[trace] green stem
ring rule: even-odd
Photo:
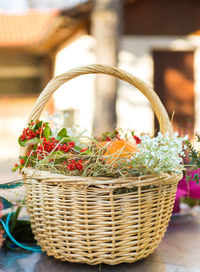
[[[21,209],[21,206],[19,206],[14,214],[14,216],[11,229],[11,233],[12,233],[16,225]]]

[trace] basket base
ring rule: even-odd
[[[142,244],[140,250],[136,251],[134,246],[133,248],[129,247],[128,252],[126,248],[124,252],[122,249],[117,252],[117,250],[113,250],[111,249],[105,253],[99,254],[99,252],[87,252],[83,250],[82,254],[76,254],[77,249],[75,247],[73,255],[73,249],[71,248],[72,253],[67,252],[67,246],[62,248],[56,248],[56,246],[53,248],[49,248],[49,246],[43,244],[40,237],[40,243],[38,243],[41,247],[43,252],[50,256],[65,262],[88,264],[89,265],[96,265],[100,264],[115,265],[122,263],[133,263],[137,261],[145,258],[152,254],[158,246],[164,235],[165,231],[164,231],[158,240],[152,241],[151,246],[149,242],[146,245]],[[36,240],[38,238],[36,234]]]
[[[54,257],[54,258],[64,262],[79,263],[85,264],[92,265],[92,266],[102,264],[113,265],[117,265],[123,263],[133,263],[135,262],[146,258],[154,252],[158,245],[156,247],[138,256],[123,256],[112,259],[106,258],[108,259],[103,259],[103,256],[101,261],[99,258],[95,259],[96,258],[87,259],[87,260],[84,258],[73,258],[65,257],[57,255],[53,255],[51,251],[49,252],[44,252],[49,256]]]
[[[114,182],[111,180],[107,181],[97,180],[96,185],[99,181],[100,186],[88,185],[89,181],[81,179],[81,185],[77,181],[67,179],[63,181],[63,177],[59,180],[43,176],[42,180],[35,178],[29,179],[26,185],[26,199],[28,211],[30,215],[32,229],[36,239],[44,252],[48,255],[60,260],[77,263],[84,263],[92,265],[96,265],[102,263],[113,265],[121,263],[131,263],[144,258],[151,254],[156,248],[164,235],[168,225],[172,211],[178,182],[182,176],[176,176],[166,175],[165,179],[160,180],[157,176],[145,177],[146,185],[141,185],[141,179],[137,179],[138,185],[133,187],[133,180],[125,179]],[[123,188],[128,188],[128,190],[123,190]],[[150,181],[153,185],[149,185]]]

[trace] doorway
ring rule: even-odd
[[[158,94],[168,113],[170,118],[174,117],[173,118],[173,125],[174,131],[177,131],[181,134],[187,134],[192,137],[194,133],[195,111],[194,102],[194,51],[181,51],[159,50],[153,50],[154,70],[154,88],[157,93]],[[158,132],[158,123],[159,122],[155,121],[155,128]]]

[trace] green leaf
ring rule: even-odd
[[[56,163],[61,163],[67,160],[66,159],[65,157],[60,157],[62,158],[58,158],[56,161]]]
[[[87,150],[83,152],[80,153],[83,155],[88,155],[92,154],[92,151],[91,150]]]
[[[11,213],[10,221],[9,225],[10,227],[10,231],[12,235],[18,242],[27,243],[31,243],[35,244],[36,242],[33,235],[30,224],[30,220],[21,220],[19,219],[19,215],[21,207],[17,207],[19,208],[14,212]],[[13,244],[7,236],[6,238],[4,244],[7,248],[13,249]],[[9,214],[7,214],[2,217],[2,220],[5,222],[8,215]]]
[[[195,184],[199,185],[199,181],[200,177],[198,173],[196,173],[195,175],[194,173],[194,177],[193,180],[197,183]]]
[[[42,121],[40,121],[34,125],[33,128],[36,130],[43,125],[44,122]]]
[[[2,202],[3,206],[3,210],[8,209],[14,206],[13,204],[3,197],[0,197],[0,201]]]
[[[59,136],[66,137],[67,137],[67,132],[66,128],[62,128],[64,129],[61,129],[57,135]]]
[[[25,146],[32,145],[36,144],[41,143],[41,140],[37,138],[32,138],[34,139],[31,139],[27,141],[26,140]]]
[[[27,243],[33,243],[35,242],[33,234],[31,229],[30,222],[26,221],[18,220],[16,225],[15,229],[14,229],[12,234],[14,237],[18,242]]]
[[[19,136],[18,142],[20,146],[25,147],[26,145],[27,140],[23,140],[23,142]]]
[[[10,170],[13,172],[14,172],[19,169],[23,168],[23,165],[17,165],[19,166],[15,166]],[[1,188],[1,187],[0,186],[0,188]]]
[[[58,133],[56,137],[57,140],[60,141],[64,138],[67,138],[68,137],[66,128],[62,128],[64,129],[61,129]]]
[[[48,141],[49,138],[51,134],[51,130],[49,126],[46,126],[44,130],[43,129],[43,133],[47,141]]]
[[[12,225],[11,232],[13,231],[17,223],[18,218],[21,210],[21,207],[17,207],[17,209],[14,214]]]
[[[82,148],[76,145],[72,148],[80,152],[82,149]],[[84,153],[83,151],[82,153]]]

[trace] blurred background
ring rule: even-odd
[[[174,129],[182,133],[187,133],[192,137],[195,131],[200,129],[200,68],[200,1],[194,0],[99,0],[93,1],[77,0],[0,0],[0,159],[1,171],[5,172],[12,158],[17,158],[19,150],[17,140],[24,126],[38,95],[53,76],[58,75],[76,67],[94,63],[98,63],[117,66],[142,79],[155,89],[173,121]],[[48,112],[52,114],[56,112],[68,117],[64,119],[64,126],[70,126],[77,125],[90,131],[95,130],[96,135],[115,127],[135,130],[152,134],[159,128],[151,108],[146,98],[130,85],[111,77],[88,75],[73,80],[65,84],[53,95],[47,106]]]

